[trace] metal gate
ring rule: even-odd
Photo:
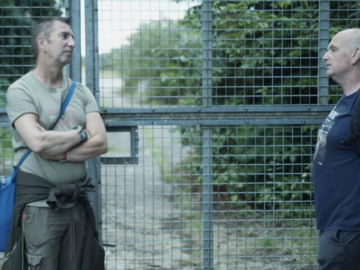
[[[358,1],[302,1],[248,0],[240,1],[182,0],[128,0],[44,1],[40,4],[35,0],[13,6],[16,1],[5,1],[0,8],[3,20],[2,45],[3,70],[2,99],[9,84],[31,67],[21,49],[28,48],[26,26],[27,20],[53,15],[58,11],[72,17],[72,26],[78,48],[67,71],[75,81],[84,81],[97,98],[108,133],[109,151],[106,155],[89,161],[89,173],[99,190],[91,199],[96,213],[99,231],[106,250],[106,269],[316,269],[317,248],[310,166],[312,154],[317,135],[317,128],[341,94],[341,90],[327,78],[325,67],[321,59],[333,34],[344,28],[356,27],[359,16]],[[1,169],[6,175],[11,166],[12,152],[5,108],[0,108],[2,153],[0,160]]]

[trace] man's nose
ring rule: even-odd
[[[68,46],[72,47],[73,48],[77,47],[76,46],[74,39],[71,37],[69,40]]]
[[[327,52],[323,55],[322,59],[323,61],[327,61],[328,59],[328,52]]]

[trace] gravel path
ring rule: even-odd
[[[183,261],[190,262],[190,255],[182,252],[183,241],[176,231],[174,227],[180,227],[181,214],[172,201],[173,185],[163,183],[160,168],[157,163],[155,150],[160,146],[171,145],[172,157],[165,161],[171,166],[180,162],[180,157],[186,154],[179,146],[172,145],[174,142],[172,133],[169,133],[169,129],[147,127],[138,129],[139,135],[139,165],[102,165],[102,183],[103,239],[104,243],[116,244],[116,247],[106,247],[107,269],[172,269]],[[102,80],[102,94],[104,102],[113,106],[125,107],[130,106],[131,102],[124,102],[124,99],[114,93],[114,89],[121,86],[121,80]],[[120,133],[109,133],[108,138],[110,149],[106,156],[129,156],[129,138]],[[151,135],[144,135],[146,129]]]
[[[171,200],[173,189],[172,184],[165,184],[161,179],[160,169],[155,160],[152,148],[148,146],[143,134],[142,127],[139,131],[140,142],[138,147],[142,149],[138,165],[120,165],[116,166],[108,165],[102,167],[102,180],[103,216],[104,220],[103,231],[103,242],[110,243],[116,241],[116,248],[107,247],[107,269],[142,269],[154,267],[158,269],[173,269],[174,265],[192,261],[190,255],[183,252],[184,241],[179,236],[181,225],[180,220],[182,219],[180,211]],[[109,146],[113,142],[119,145],[128,143],[123,140],[117,140],[115,134],[113,138],[109,137]],[[156,128],[155,134],[163,131]],[[175,230],[177,226],[179,233]]]

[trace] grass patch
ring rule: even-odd
[[[195,266],[199,266],[200,264],[198,263],[200,262],[192,259],[182,259],[184,260],[180,260],[178,261],[180,266],[184,267]]]
[[[201,215],[200,213],[192,212],[183,212],[182,211],[181,216],[184,218],[192,220],[194,219],[198,219],[202,216]]]

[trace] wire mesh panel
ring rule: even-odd
[[[202,50],[201,30],[197,27],[188,27],[193,18],[185,18],[186,14],[196,6],[201,5],[201,1],[182,1],[178,2],[166,0],[144,1],[145,0],[129,1],[99,1],[99,38],[101,77],[104,84],[110,80],[116,85],[104,86],[100,102],[102,106],[109,108],[121,106],[126,107],[173,106],[186,106],[193,105],[195,100],[199,100],[201,84]],[[196,20],[201,20],[199,13]],[[119,91],[114,96],[113,91]]]
[[[103,116],[107,125],[138,126],[138,165],[102,165],[103,239],[107,245],[107,267],[120,269],[316,269],[317,238],[315,228],[313,198],[309,166],[318,126],[331,108],[322,109],[319,105],[334,104],[341,94],[341,89],[326,77],[320,58],[334,33],[341,28],[354,27],[357,22],[348,18],[358,18],[358,1],[178,1],[158,0],[120,1],[99,1],[100,103],[104,111]],[[115,142],[121,153],[125,154],[126,140],[113,133],[108,142]],[[108,152],[108,158],[116,156],[116,150]]]
[[[62,16],[65,12],[64,1],[54,1],[50,0],[40,1],[36,0],[28,1],[16,1],[6,0],[0,2],[1,30],[1,47],[0,56],[2,60],[1,68],[0,89],[0,107],[4,107],[5,102],[5,98],[4,94],[10,84],[31,70],[34,66],[34,57],[31,50],[31,39],[30,41],[31,28],[37,20],[47,17],[56,16]]]
[[[213,139],[212,163],[213,181],[211,194],[213,201],[213,227],[212,232],[214,269],[296,269],[293,267],[315,267],[317,247],[309,167],[312,146],[316,139],[316,127],[292,127],[250,126],[248,127],[217,127],[212,129]],[[164,269],[204,269],[204,234],[203,167],[202,132],[201,128],[179,127],[164,127],[144,126],[139,129],[139,164],[121,166],[103,165],[102,172],[103,241],[107,246],[107,269],[153,269],[157,267]],[[107,155],[112,156],[127,148],[127,141],[119,140],[119,135],[109,137],[109,142],[117,145],[118,149],[112,149]],[[219,135],[224,129],[232,135]],[[180,132],[187,128],[188,133]]]
[[[117,103],[124,107],[143,107],[196,106],[203,105],[203,68],[210,69],[212,78],[211,87],[212,104],[217,106],[254,105],[318,105],[319,25],[319,17],[320,3],[329,1],[273,1],[268,0],[230,1],[177,1],[165,0],[149,1],[145,0],[131,1],[115,0],[113,1],[99,1],[99,36],[101,76],[105,79],[118,79],[113,90],[106,86],[100,101],[103,107],[117,107]],[[333,8],[332,23],[337,29],[341,23],[346,27],[345,22],[351,27],[355,24],[356,20],[350,23],[347,14],[357,17],[358,3],[354,1],[330,1]],[[211,50],[211,56],[203,55],[207,50]],[[208,38],[202,37],[207,30],[210,34]],[[210,60],[207,67],[203,66],[205,60]],[[121,88],[117,96],[111,93]],[[206,9],[206,3],[212,3]],[[211,19],[207,18],[210,13]],[[333,91],[337,92],[336,86]]]
[[[1,175],[10,175],[10,171],[12,167],[13,150],[12,146],[11,137],[11,133],[9,128],[5,128],[4,127],[0,128],[0,141],[1,161]]]

